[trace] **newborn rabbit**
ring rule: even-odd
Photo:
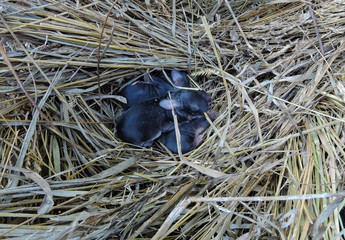
[[[208,94],[204,91],[179,90],[176,90],[171,93],[172,98],[176,99],[183,107],[178,108],[174,108],[174,109],[177,114],[185,119],[190,120],[196,117],[197,116],[203,116],[203,113],[208,111],[209,105],[209,94]]]
[[[209,127],[209,123],[204,116],[199,116],[189,121],[180,122],[178,126],[180,134],[181,152],[184,153],[188,152],[192,150],[196,147],[201,144],[202,140],[202,133]],[[175,129],[164,133],[160,136],[159,141],[163,143],[170,151],[174,153],[178,153],[176,134]],[[209,115],[212,120],[215,118],[215,113]]]
[[[148,100],[160,98],[166,96],[168,92],[174,90],[174,88],[165,78],[164,74],[162,72],[157,76],[153,76],[152,81],[148,82],[141,81],[134,83],[130,82],[120,89],[119,94],[127,99],[127,104],[123,104],[123,107],[125,110],[131,107],[131,106]],[[186,73],[175,70],[171,71],[167,71],[167,74],[175,86],[190,87],[190,83]]]

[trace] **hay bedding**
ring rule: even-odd
[[[338,219],[344,193],[344,103],[345,99],[344,58],[345,5],[343,1],[314,1],[309,7],[306,1],[177,1],[173,4],[167,1],[120,1],[114,4],[110,1],[2,1],[0,25],[2,50],[0,74],[0,98],[1,210],[0,237],[12,239],[125,239],[129,238],[154,239],[221,239],[274,237],[279,239],[334,238],[341,230]],[[217,118],[206,133],[205,140],[197,150],[183,156],[173,155],[160,146],[149,149],[134,149],[114,137],[114,121],[121,113],[116,92],[127,81],[150,71],[175,68],[190,72],[196,84],[208,91],[213,97],[212,109],[218,112]]]

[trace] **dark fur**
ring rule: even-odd
[[[125,110],[136,104],[138,104],[148,100],[161,98],[167,95],[168,91],[173,91],[174,87],[167,81],[163,73],[161,73],[156,76],[152,76],[152,81],[147,82],[143,81],[135,82],[134,83],[130,82],[120,89],[119,94],[127,99],[127,104],[123,104],[122,106]],[[167,71],[168,76],[174,85],[184,87],[190,87],[190,83],[186,73],[175,70],[171,71]]]
[[[199,145],[202,141],[201,134],[209,127],[209,123],[203,115],[192,120],[183,122],[178,125],[180,133],[181,148],[181,152],[184,153],[188,152],[192,150]],[[175,128],[173,130],[162,134],[158,141],[162,142],[172,153],[178,153],[178,151]]]
[[[171,93],[171,99],[163,98],[150,100],[134,105],[122,114],[116,123],[117,135],[123,141],[137,145],[144,146],[151,146],[154,140],[161,136],[162,133],[173,129],[173,120],[171,110],[173,107],[180,121],[190,120],[208,111],[208,104],[204,97],[196,91],[182,90],[176,90]]]

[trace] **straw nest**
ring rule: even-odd
[[[341,1],[228,1],[140,1],[52,0],[48,1],[3,1],[0,5],[1,56],[0,63],[0,121],[1,185],[0,238],[21,239],[233,239],[253,239],[269,237],[280,239],[333,238],[340,234],[339,209],[343,207],[345,146],[344,123],[345,87],[344,60],[345,4]],[[134,148],[116,138],[114,130],[115,120],[121,113],[117,91],[126,82],[151,71],[174,68],[188,72],[194,81],[195,87],[201,87],[212,95],[212,110],[217,112],[217,117],[205,133],[202,145],[190,153],[182,155],[171,154],[159,144],[151,148]]]

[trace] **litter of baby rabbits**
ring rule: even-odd
[[[119,118],[116,123],[116,131],[119,138],[126,142],[146,147],[150,147],[156,139],[160,140],[171,152],[178,153],[177,148],[176,130],[174,127],[172,110],[174,110],[180,121],[181,128],[179,130],[181,137],[180,145],[183,146],[182,153],[188,152],[192,150],[200,144],[202,140],[201,134],[208,128],[209,124],[203,114],[208,112],[209,109],[210,95],[203,91],[199,91],[176,89],[165,79],[154,76],[150,82],[141,81],[128,84],[120,90],[120,94],[127,99],[127,103],[123,105],[126,110]],[[184,87],[191,87],[187,76],[184,72],[173,70],[168,72],[172,82],[177,86]]]

